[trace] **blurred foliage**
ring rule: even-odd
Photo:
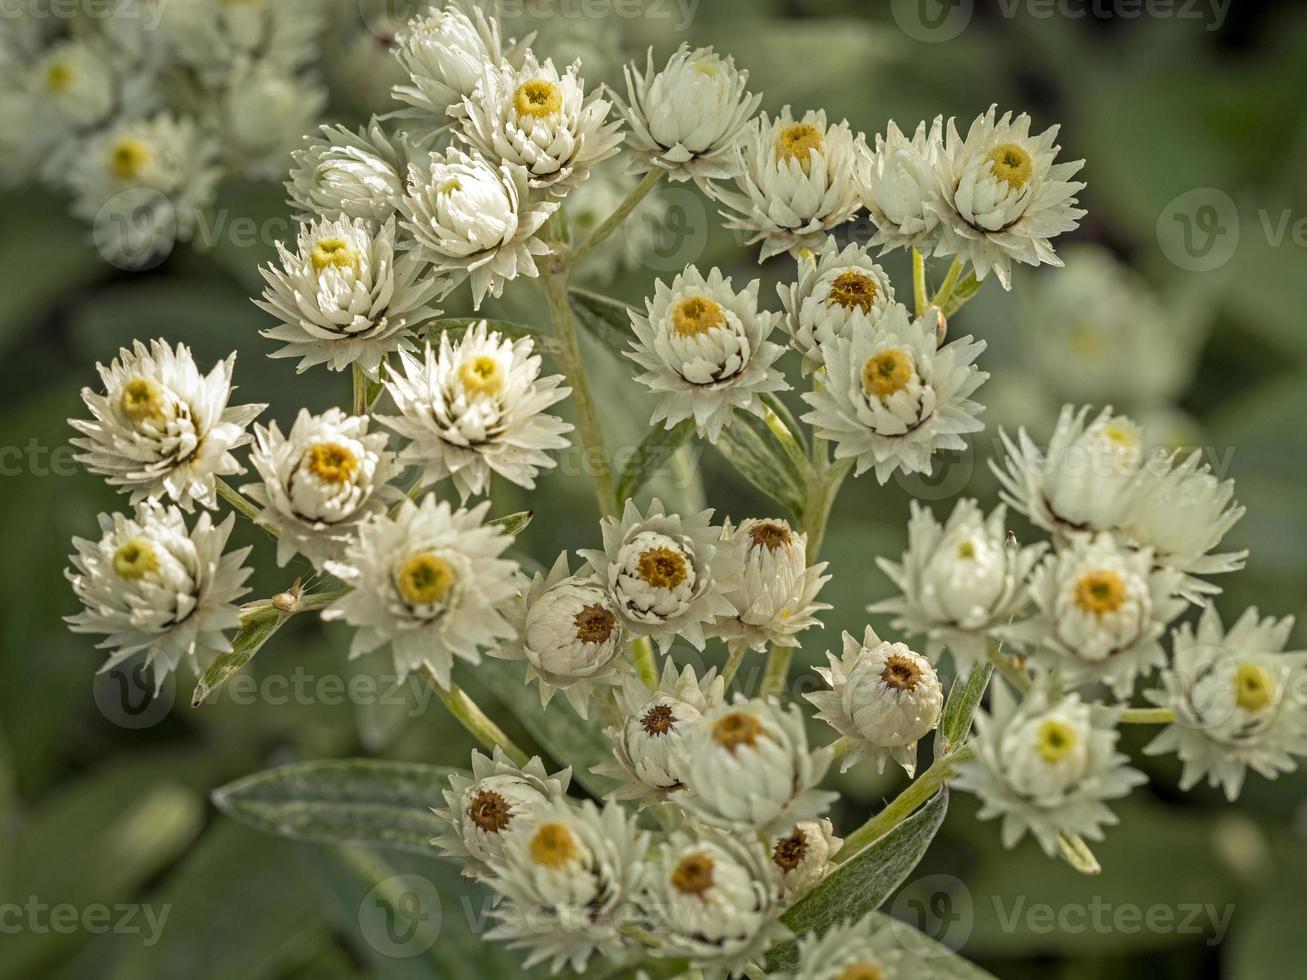
[[[159,943],[125,931],[26,929],[0,941],[0,977],[263,978],[498,976],[516,970],[514,956],[469,941],[485,898],[428,858],[286,842],[238,828],[207,802],[210,789],[257,769],[304,759],[361,755],[465,766],[470,742],[417,684],[387,686],[384,654],[347,663],[345,630],[297,618],[250,664],[246,685],[231,684],[193,710],[188,677],[164,688],[172,709],[146,711],[147,727],[122,727],[109,690],[91,684],[99,655],[59,621],[75,604],[62,575],[70,537],[93,532],[95,514],[124,502],[70,461],[65,419],[81,412],[77,389],[94,381],[93,365],[136,336],[188,342],[206,365],[235,347],[243,396],[272,403],[264,421],[344,401],[349,379],[270,360],[250,294],[286,220],[279,187],[238,186],[224,192],[213,248],[179,252],[148,274],[120,274],[101,263],[62,202],[31,191],[0,196],[0,367],[4,380],[0,587],[8,599],[0,626],[0,817],[8,844],[0,854],[0,903],[170,907]],[[1307,11],[1300,4],[1232,4],[1216,30],[1206,3],[1203,18],[1031,16],[1036,4],[978,4],[969,27],[947,43],[917,42],[894,21],[910,5],[811,0],[700,3],[683,36],[661,0],[643,17],[600,26],[622,36],[630,55],[653,43],[662,54],[682,37],[732,53],[766,94],[765,109],[820,107],[870,133],[942,112],[966,119],[993,103],[1031,110],[1038,126],[1060,121],[1068,158],[1086,157],[1088,219],[1077,237],[1109,246],[1163,297],[1209,322],[1209,336],[1180,405],[1235,479],[1248,512],[1231,537],[1254,552],[1244,573],[1224,579],[1223,610],[1255,603],[1274,614],[1300,613],[1307,590],[1307,390],[1304,246],[1266,231],[1307,216],[1307,123],[1300,96],[1307,83]],[[1119,808],[1123,824],[1098,848],[1103,876],[1083,879],[1026,843],[1009,853],[960,795],[923,866],[888,907],[1003,977],[1283,977],[1302,967],[1307,774],[1251,781],[1234,807],[1207,789],[1178,794],[1174,760],[1140,758],[1141,733],[1128,746],[1155,782]],[[810,666],[889,589],[872,559],[902,549],[909,496],[943,505],[961,492],[995,500],[984,460],[991,430],[932,481],[850,482],[838,503],[824,553],[834,573],[825,630],[808,633],[799,660]],[[679,229],[653,268],[599,288],[638,302],[657,275],[689,261],[764,280],[764,297],[791,268],[781,260],[757,269],[693,190],[665,189]],[[596,540],[592,498],[573,455],[533,493],[501,487],[493,513],[542,513],[519,540],[520,552],[541,559]],[[1241,235],[1231,261],[1211,272],[1188,273],[1168,261],[1156,237],[1159,218],[1177,195],[1200,186],[1221,189],[1237,203]],[[439,942],[423,955],[397,959],[367,940],[365,895],[390,874],[419,874],[438,883],[445,917]],[[1228,934],[1216,943],[1204,911],[1193,930],[1044,928],[1026,910],[1098,903],[1182,912],[1191,904],[1234,910]],[[672,466],[643,492],[689,507],[700,493],[735,519],[775,509],[709,449],[692,444],[703,488]],[[596,344],[588,353],[613,446],[633,449],[647,432],[649,398],[632,395],[629,369]],[[988,285],[953,327],[988,339],[987,369],[1020,363],[1014,300]],[[897,788],[862,766],[841,780],[840,827],[854,827]],[[494,663],[464,679],[489,705],[532,701],[514,673]],[[542,297],[523,283],[489,314],[527,323],[543,321]],[[264,546],[253,585],[258,596],[284,590],[297,570],[275,570]],[[1002,417],[1047,426],[1047,406],[1016,391]],[[376,697],[337,697],[339,682],[380,676]],[[910,290],[902,255],[885,261],[902,294]],[[544,731],[539,718],[511,730],[526,743]],[[240,217],[260,230],[252,246],[233,230]],[[265,546],[254,529],[241,527],[238,541]],[[720,658],[680,649],[687,662]]]

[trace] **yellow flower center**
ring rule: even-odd
[[[342,484],[350,480],[359,467],[359,460],[349,448],[334,442],[323,442],[311,446],[305,453],[303,463],[314,476],[326,483]]]
[[[673,329],[680,336],[695,336],[725,325],[725,316],[722,306],[709,298],[701,296],[691,296],[677,303],[672,310]]]
[[[407,602],[413,605],[432,605],[444,601],[455,584],[455,575],[450,565],[444,559],[430,552],[423,552],[407,558],[399,568],[395,575],[396,586]]]
[[[867,394],[883,399],[907,387],[913,376],[913,362],[906,352],[898,348],[889,348],[870,357],[864,365],[862,373],[863,388]]]
[[[778,160],[784,162],[796,159],[806,171],[809,164],[812,153],[821,151],[824,146],[823,130],[810,123],[797,123],[783,129],[778,135],[776,143],[776,152]]]
[[[55,61],[48,66],[45,75],[45,83],[48,91],[58,94],[66,94],[72,87],[75,80],[75,73],[70,65],[62,61]]]
[[[158,568],[158,556],[154,546],[148,538],[141,536],[130,538],[115,551],[112,561],[114,570],[122,579],[139,580]]]
[[[837,975],[836,980],[884,980],[884,975],[881,970],[869,963],[859,962],[845,968]]]
[[[1013,189],[1020,189],[1028,182],[1032,174],[1033,164],[1029,153],[1019,145],[1014,143],[1008,143],[997,146],[987,154],[986,159],[991,165],[991,172],[996,179],[1005,182]]]
[[[1130,426],[1121,422],[1112,422],[1104,426],[1102,430],[1103,434],[1110,442],[1119,447],[1132,449],[1138,446],[1137,436]]]
[[[135,425],[139,425],[147,421],[160,422],[166,418],[167,395],[164,388],[151,379],[140,377],[131,380],[124,385],[120,394],[119,405],[124,416]]]
[[[639,577],[649,585],[655,588],[671,589],[681,584],[687,578],[688,570],[685,556],[676,550],[661,546],[644,551],[640,556],[637,567]]]
[[[1053,719],[1049,719],[1042,723],[1037,732],[1037,750],[1044,760],[1054,764],[1064,758],[1074,750],[1078,741],[1077,733],[1069,724]]]
[[[838,275],[831,284],[828,296],[828,305],[835,305],[851,310],[856,308],[865,313],[869,312],[878,294],[878,286],[875,280],[869,276],[853,270],[846,270]]]
[[[319,273],[330,266],[338,269],[357,268],[358,254],[345,239],[334,237],[319,240],[313,246],[310,257],[314,270]]]
[[[447,195],[456,193],[462,190],[462,184],[458,177],[451,177],[444,181],[438,188],[438,193],[442,195]]]
[[[899,654],[892,654],[887,659],[881,674],[881,679],[888,687],[898,690],[914,690],[922,675],[921,667],[911,659]]]
[[[957,547],[957,557],[960,559],[974,559],[976,556],[976,549],[974,543],[968,539],[959,543]]]
[[[519,115],[541,118],[553,115],[560,111],[563,99],[561,91],[555,83],[546,79],[535,79],[525,83],[518,88],[514,96],[514,108]]]
[[[713,740],[733,753],[740,746],[753,747],[764,731],[761,721],[755,715],[740,711],[732,711],[719,719],[713,726],[712,735]]]
[[[714,886],[714,863],[711,857],[701,852],[695,852],[684,856],[679,860],[671,875],[671,885],[682,894],[701,896]]]
[[[109,167],[116,178],[122,181],[138,180],[150,158],[149,147],[142,141],[126,137],[116,140],[110,152]]]
[[[482,354],[463,362],[459,370],[459,377],[465,389],[474,394],[493,395],[499,392],[503,383],[503,375],[498,363],[492,356]]]
[[[1075,593],[1075,600],[1083,611],[1099,616],[1116,611],[1125,603],[1127,596],[1125,584],[1117,573],[1105,570],[1090,572],[1081,577],[1077,583]]]
[[[580,848],[571,830],[563,823],[550,823],[540,826],[534,833],[529,844],[531,858],[537,864],[548,868],[559,869],[580,858]]]
[[[1266,708],[1273,701],[1275,693],[1275,683],[1267,670],[1257,664],[1241,664],[1237,671],[1236,680],[1237,702],[1240,707],[1250,711],[1256,711]]]
[[[719,74],[719,67],[714,61],[698,61],[694,65],[694,71],[699,75],[711,78],[716,78]]]

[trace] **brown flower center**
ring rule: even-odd
[[[574,618],[577,638],[583,642],[592,643],[603,643],[607,641],[615,628],[616,620],[612,612],[599,602],[583,607]]]
[[[750,529],[749,533],[753,547],[766,547],[770,552],[789,545],[792,539],[792,532],[782,524],[771,522],[754,524]]]
[[[677,720],[671,706],[663,704],[657,704],[650,708],[641,718],[641,725],[646,734],[652,736],[662,736],[672,731]]]
[[[892,654],[887,659],[881,674],[881,679],[888,687],[898,690],[914,690],[922,675],[921,667],[911,659],[899,654]]]
[[[799,866],[806,855],[808,848],[806,834],[800,829],[796,828],[792,834],[777,841],[774,847],[772,857],[773,862],[785,872],[792,871]]]
[[[467,808],[467,815],[474,825],[486,833],[499,834],[507,828],[513,816],[511,804],[500,794],[490,790],[483,790],[474,796]]]
[[[671,884],[675,889],[683,894],[701,896],[714,886],[714,862],[708,855],[701,852],[694,852],[681,858],[671,875]]]
[[[639,577],[649,585],[655,588],[673,589],[686,579],[688,572],[685,557],[681,552],[662,546],[646,550],[640,555],[637,568]]]
[[[750,747],[754,746],[764,730],[761,722],[755,715],[740,711],[732,711],[719,719],[713,726],[712,736],[715,741],[733,753],[741,745]]]
[[[832,283],[829,290],[828,301],[829,305],[837,305],[849,310],[858,309],[865,313],[869,312],[878,294],[878,286],[875,280],[865,274],[852,270],[846,270],[838,275]]]

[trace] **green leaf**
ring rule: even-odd
[[[634,339],[629,316],[632,308],[624,302],[583,289],[573,288],[570,292],[571,306],[579,322],[594,338],[619,357],[624,355]]]
[[[801,517],[805,509],[806,489],[804,478],[793,461],[777,444],[762,422],[746,415],[737,414],[733,422],[721,434],[716,447],[736,471],[758,489],[786,507],[796,518]]]
[[[635,495],[648,481],[695,432],[695,422],[689,417],[670,429],[659,427],[652,430],[642,441],[624,468],[619,479],[616,493],[618,500],[624,500]]]
[[[974,715],[989,684],[994,668],[990,662],[981,662],[973,666],[965,681],[955,677],[942,713],[936,740],[936,755],[945,754],[954,746],[961,743],[969,733]]]
[[[534,511],[521,511],[500,517],[487,522],[486,526],[496,527],[504,533],[510,536],[516,536],[526,529],[534,517]]]
[[[975,295],[983,285],[983,281],[977,279],[973,271],[956,285],[945,301],[943,308],[943,312],[946,317],[950,317]]]
[[[946,786],[919,810],[837,869],[783,915],[782,920],[798,937],[812,931],[824,934],[832,925],[858,919],[882,904],[917,866],[943,821],[948,805],[948,791]],[[767,971],[792,970],[797,963],[797,941],[791,941],[770,949],[767,958]]]
[[[356,759],[315,761],[289,765],[256,773],[213,791],[213,802],[225,812],[265,832],[300,840],[381,846],[427,854],[431,853],[430,840],[445,829],[429,808],[439,803],[451,770],[425,764]]]
[[[240,631],[233,642],[231,651],[218,656],[199,679],[192,695],[191,707],[199,707],[211,693],[248,664],[263,646],[276,632],[288,617],[281,614],[264,616]]]

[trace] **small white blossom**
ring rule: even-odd
[[[966,448],[962,435],[983,429],[977,417],[984,407],[969,398],[989,376],[973,363],[987,345],[968,336],[941,346],[932,317],[910,319],[907,310],[897,303],[884,314],[875,331],[858,331],[849,339],[838,338],[822,349],[826,387],[802,395],[813,409],[802,418],[813,425],[819,437],[836,442],[835,458],[856,460],[856,475],[872,467],[879,482],[884,484],[895,471],[929,473],[937,450]]]
[[[111,652],[102,670],[106,670],[143,651],[154,672],[157,690],[183,660],[189,660],[198,675],[218,654],[232,650],[227,634],[240,626],[240,611],[235,602],[250,590],[243,585],[253,570],[242,566],[250,548],[223,553],[234,523],[234,514],[215,527],[210,514],[203,512],[189,531],[181,509],[145,499],[132,516],[101,514],[99,541],[73,538],[72,568],[65,572],[84,608],[82,612],[65,618],[74,632],[103,634],[97,647]]]
[[[400,137],[389,138],[375,118],[367,128],[354,132],[343,126],[321,126],[321,136],[305,136],[302,147],[291,152],[292,165],[285,185],[299,220],[307,222],[317,217],[361,219],[380,224],[397,213],[404,192],[407,151]]]
[[[274,421],[266,428],[256,425],[251,462],[263,482],[242,486],[242,491],[262,507],[254,521],[277,531],[277,564],[283,566],[298,552],[320,571],[326,561],[340,555],[366,517],[382,513],[404,495],[390,483],[401,471],[394,454],[386,449],[387,435],[383,432],[368,432],[369,418],[350,416],[337,407],[317,416],[302,408],[288,435],[283,435]]]
[[[382,361],[394,351],[412,348],[411,329],[440,313],[431,304],[441,286],[412,255],[396,255],[396,228],[393,216],[378,229],[363,220],[343,218],[335,220],[321,219],[300,227],[296,252],[277,242],[279,266],[270,265],[259,270],[268,285],[256,305],[282,322],[262,334],[285,344],[270,356],[300,358],[298,372],[321,363],[336,372],[356,365],[370,378],[377,379]]]
[[[1012,847],[1029,831],[1049,856],[1057,855],[1060,835],[1102,840],[1102,826],[1118,823],[1105,801],[1120,798],[1147,781],[1144,775],[1129,767],[1127,756],[1117,751],[1119,709],[1084,703],[1074,693],[1054,702],[1041,687],[1036,687],[1018,707],[1004,684],[991,687],[991,712],[976,712],[976,757],[961,764],[954,786],[977,794],[981,802],[980,819],[1001,818],[1001,839],[1005,847]]]
[[[417,254],[438,272],[451,278],[451,286],[470,277],[475,307],[479,307],[486,294],[501,296],[504,283],[521,275],[532,279],[539,274],[533,257],[548,254],[549,246],[536,235],[558,206],[557,202],[531,200],[527,169],[507,161],[493,164],[478,152],[469,154],[452,147],[444,155],[432,154],[424,165],[409,164],[407,187],[400,204],[404,217],[403,227],[416,242]]]
[[[630,129],[628,141],[633,154],[632,172],[644,173],[656,168],[666,171],[672,180],[726,179],[738,176],[740,164],[736,149],[762,97],[746,91],[749,72],[737,70],[733,58],[718,56],[711,47],[692,49],[683,42],[661,71],[654,72],[653,49],[649,48],[646,72],[642,75],[633,62],[624,68],[629,102],[620,105]]]
[[[487,934],[488,938],[509,940],[512,946],[530,950],[523,967],[547,961],[555,973],[566,964],[579,973],[593,954],[619,958],[629,942],[620,930],[631,923],[646,872],[645,855],[650,841],[636,826],[634,816],[613,802],[600,809],[590,800],[578,806],[560,799],[536,810],[534,822],[511,829],[499,858],[491,863],[496,874],[487,882],[503,900],[491,913],[500,923]]]
[[[217,507],[216,478],[245,472],[230,451],[250,442],[246,428],[267,406],[259,404],[229,407],[235,354],[216,364],[207,376],[201,374],[188,347],[179,344],[175,350],[160,339],[146,345],[137,340],[130,351],[124,348],[108,366],[97,364],[104,394],[84,388],[81,393],[93,419],[68,421],[83,436],[70,441],[83,452],[74,457],[95,474],[105,476],[108,483],[131,495],[133,505],[147,497],[168,497],[189,512],[197,502],[206,507]]]
[[[737,529],[727,523],[723,530],[722,547],[733,551],[743,570],[738,587],[728,592],[726,598],[734,608],[734,614],[717,620],[712,627],[713,634],[729,642],[745,642],[753,650],[763,652],[768,646],[799,647],[798,633],[820,623],[815,614],[831,607],[826,603],[816,601],[817,594],[831,577],[823,574],[827,566],[825,562],[809,565],[806,556],[808,536],[793,531],[782,519],[745,519]]]
[[[605,735],[611,740],[615,759],[600,764],[591,771],[618,780],[621,785],[609,794],[616,799],[636,799],[643,806],[662,801],[682,789],[676,761],[683,750],[687,735],[704,714],[724,703],[725,681],[711,668],[700,681],[693,668],[688,665],[678,674],[672,658],[666,658],[659,687],[652,693],[640,679],[628,673],[621,680],[618,701],[622,724],[605,728]]]
[[[926,507],[912,501],[908,532],[908,548],[898,563],[879,557],[876,562],[901,592],[899,596],[869,605],[868,612],[894,614],[893,627],[927,639],[926,655],[935,662],[946,647],[960,672],[986,659],[988,634],[1023,612],[1028,600],[1026,585],[1031,572],[1048,546],[1043,541],[1022,548],[1008,538],[1005,508],[1000,505],[986,517],[973,499],[960,500],[943,526]]]
[[[725,596],[737,583],[742,570],[732,555],[720,547],[720,529],[711,526],[712,509],[687,517],[666,513],[661,500],[653,498],[646,518],[629,498],[621,518],[609,517],[602,521],[603,550],[582,550],[578,552],[611,594],[618,615],[631,635],[653,637],[665,652],[678,634],[698,649],[704,648],[704,627],[734,610]]]
[[[1151,551],[1122,548],[1109,533],[1074,535],[1061,550],[1048,555],[1031,575],[1029,589],[1037,610],[1031,619],[997,630],[996,634],[1038,647],[1037,656],[1058,669],[1060,679],[1073,686],[1097,681],[1109,685],[1118,697],[1127,698],[1136,678],[1167,662],[1160,640],[1166,628],[1185,608],[1185,601],[1177,596],[1181,576],[1168,569],[1155,567]]]
[[[830,667],[816,670],[832,689],[803,695],[818,709],[816,715],[851,741],[842,761],[842,772],[868,756],[875,760],[878,772],[882,772],[888,759],[901,765],[910,778],[915,775],[918,741],[937,726],[943,705],[943,690],[937,674],[930,662],[901,643],[882,642],[871,627],[867,626],[861,643],[845,631],[841,658],[828,653]]]
[[[1176,718],[1144,749],[1147,754],[1177,753],[1184,766],[1179,786],[1186,791],[1205,777],[1210,785],[1221,787],[1230,801],[1237,799],[1249,767],[1269,780],[1296,769],[1295,756],[1307,755],[1307,707],[1300,696],[1307,681],[1307,651],[1284,651],[1294,619],[1260,618],[1255,608],[1247,609],[1227,632],[1213,605],[1205,606],[1196,630],[1187,622],[1173,633],[1172,667],[1162,672],[1163,689],[1147,693],[1156,704],[1172,709]]]
[[[1076,194],[1087,185],[1072,179],[1085,162],[1054,163],[1060,147],[1054,143],[1059,127],[1055,126],[1034,137],[1029,134],[1031,119],[1024,113],[1013,120],[1010,112],[997,119],[995,105],[976,119],[963,141],[951,118],[937,164],[940,194],[931,205],[940,218],[940,240],[934,253],[939,256],[956,255],[971,262],[977,279],[984,280],[992,269],[1005,289],[1010,288],[1010,272],[1012,260],[1035,266],[1042,264],[1061,266],[1050,239],[1075,228],[1085,212],[1077,207]]]
[[[341,619],[357,629],[349,652],[353,658],[390,643],[399,676],[421,668],[429,669],[441,685],[448,688],[454,657],[479,664],[482,651],[512,637],[513,629],[501,610],[516,594],[517,563],[500,557],[513,541],[496,526],[483,524],[490,503],[455,511],[429,493],[418,505],[406,499],[391,517],[380,511],[360,525],[342,560],[328,564],[327,569],[353,589],[322,614],[325,620]]]
[[[226,155],[239,173],[252,179],[278,179],[285,173],[293,151],[300,145],[303,136],[319,119],[327,102],[327,91],[315,81],[274,68],[264,61],[238,65],[222,99],[220,114]]]
[[[465,115],[457,135],[490,159],[502,161],[504,165],[525,167],[529,174],[529,187],[560,197],[587,178],[590,168],[617,153],[621,142],[620,121],[607,120],[612,104],[595,93],[586,96],[578,62],[560,74],[548,58],[541,65],[530,51],[519,68],[506,63],[485,65],[476,90],[463,101]]]
[[[823,880],[835,867],[832,859],[844,842],[834,834],[834,827],[828,818],[800,822],[770,840],[771,868],[780,888],[784,903],[789,905]]]
[[[827,238],[818,253],[800,258],[798,282],[777,286],[786,313],[783,324],[791,339],[791,346],[803,356],[802,369],[805,375],[823,366],[823,350],[837,339],[848,340],[857,334],[874,332],[879,321],[895,302],[894,291],[886,272],[870,258],[865,247],[852,242],[841,250],[834,238]]]
[[[922,974],[906,969],[903,960],[903,945],[895,933],[894,924],[883,919],[878,924],[873,911],[860,920],[835,924],[822,933],[816,930],[798,938],[798,962],[794,973],[783,975],[782,980],[883,980],[934,975],[928,966]]]
[[[847,122],[828,126],[824,111],[810,111],[796,121],[787,106],[774,121],[764,113],[751,123],[738,149],[741,173],[734,181],[735,191],[708,184],[711,195],[725,207],[726,227],[749,234],[748,243],[763,242],[760,261],[783,252],[816,247],[831,229],[849,220],[861,207],[857,174],[865,167],[869,153],[862,134],[853,134]]]
[[[450,831],[432,840],[443,856],[462,861],[464,877],[485,878],[493,875],[489,863],[502,859],[505,839],[523,824],[534,823],[536,814],[550,802],[564,797],[571,778],[571,768],[565,769],[550,776],[538,756],[521,767],[514,765],[499,747],[495,747],[492,758],[474,750],[471,757],[471,779],[456,771],[450,776],[448,788],[442,791],[446,806],[432,811],[450,826]]]
[[[907,138],[893,121],[888,122],[885,136],[877,135],[875,150],[862,176],[863,201],[877,230],[869,244],[882,246],[882,253],[900,248],[914,248],[926,254],[933,245],[939,218],[934,207],[939,194],[936,169],[942,149],[942,118],[937,116],[928,129],[925,121],[919,124],[911,139]]]
[[[668,430],[687,418],[693,418],[699,434],[714,443],[737,410],[763,415],[762,393],[789,389],[775,363],[785,348],[768,340],[780,316],[757,308],[759,283],[756,279],[738,294],[715,267],[706,278],[692,265],[667,285],[658,279],[653,298],[647,299],[645,315],[631,309],[630,317],[636,338],[627,356],[645,370],[636,379],[661,396],[650,423],[662,422]]]
[[[517,637],[491,653],[494,657],[527,662],[527,681],[538,680],[542,705],[547,706],[556,691],[561,689],[581,718],[588,718],[588,705],[597,684],[620,684],[626,662],[620,657],[624,647],[624,633],[605,588],[593,579],[571,575],[566,551],[559,556],[547,576],[538,572],[519,596],[508,615]]]
[[[510,339],[489,330],[484,319],[470,327],[459,341],[451,341],[449,332],[442,332],[438,352],[427,343],[421,359],[401,351],[400,370],[391,372],[385,384],[400,414],[377,419],[410,442],[400,454],[401,462],[422,467],[425,482],[435,482],[451,475],[461,497],[488,492],[492,472],[524,488],[533,489],[538,472],[556,465],[546,451],[566,448],[572,425],[544,411],[570,394],[560,375],[540,376],[542,364],[530,338]]]
[[[789,939],[791,932],[779,919],[783,908],[779,889],[762,845],[751,835],[733,835],[704,831],[694,834],[674,832],[652,860],[643,901],[660,943],[653,955],[672,958],[685,957],[710,980],[741,975],[747,965],[761,962],[769,945]]]
[[[257,60],[284,72],[291,72],[312,60],[326,24],[327,6],[316,0],[167,0],[162,23],[163,30],[177,56],[183,63],[196,69],[207,82],[216,86],[227,82],[232,65],[244,60]]]
[[[746,699],[738,693],[732,703],[722,705],[705,714],[689,732],[676,767],[686,791],[677,799],[693,817],[707,825],[732,832],[753,831],[773,835],[797,823],[821,816],[838,795],[817,789],[833,758],[830,748],[810,749],[801,712],[795,704],[783,709],[771,701]]]

